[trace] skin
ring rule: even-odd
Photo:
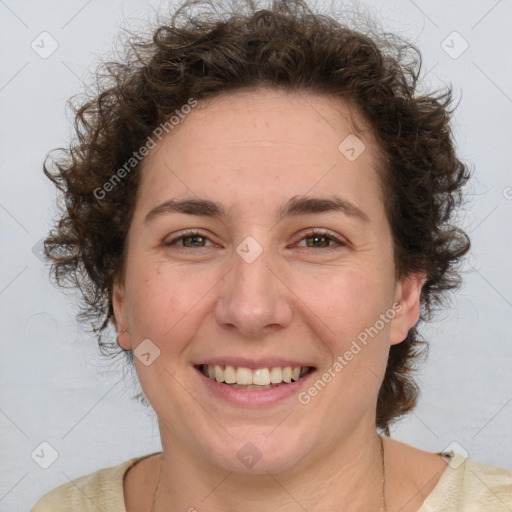
[[[379,441],[375,426],[375,409],[390,347],[403,341],[420,316],[420,292],[425,276],[420,273],[396,280],[392,240],[379,185],[376,143],[369,129],[357,134],[367,147],[358,158],[350,162],[337,147],[364,120],[344,102],[323,96],[254,90],[228,94],[200,104],[146,157],[132,223],[129,230],[126,272],[113,287],[114,312],[121,346],[133,350],[148,337],[160,349],[160,356],[146,367],[135,357],[137,372],[145,394],[157,414],[164,453],[156,510],[179,510],[260,512],[262,507],[283,512],[349,510],[380,510],[382,472]],[[192,364],[213,356],[290,357],[309,362],[321,373],[331,368],[336,357],[345,353],[355,338],[397,302],[402,308],[307,406],[294,399],[252,410],[235,407],[209,395]],[[446,465],[440,456],[386,438],[386,497],[388,510],[416,511],[434,486]],[[127,511],[150,510],[163,457],[153,456],[137,464],[126,475],[124,488]],[[295,196],[330,197],[334,192],[367,214],[367,222],[340,212],[309,213],[276,221],[276,210]],[[145,224],[146,213],[168,199],[200,198],[220,202],[232,216],[224,220],[169,212]],[[264,249],[252,264],[243,260],[234,249],[249,235]],[[263,456],[251,469],[242,464],[236,454],[248,441],[257,446]],[[319,238],[316,249],[307,245],[314,241],[307,228],[325,228],[345,245]],[[163,245],[190,228],[197,228],[205,238]]]

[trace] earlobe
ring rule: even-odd
[[[421,311],[421,294],[422,288],[426,280],[426,275],[423,271],[406,276],[396,283],[395,299],[396,309],[395,307],[396,314],[391,323],[390,344],[392,345],[397,344],[405,340],[410,329],[415,326],[420,317]]]
[[[118,333],[117,336],[117,343],[125,350],[131,350],[131,342],[129,334],[127,331],[127,316],[125,313],[125,308],[126,306],[124,296],[124,286],[116,281],[113,286],[112,291],[112,302],[114,313],[114,322]]]
[[[119,336],[127,332],[127,328],[123,328],[117,336],[116,338],[117,340],[117,344],[122,348],[125,350],[130,350],[129,346],[126,342],[126,341]]]

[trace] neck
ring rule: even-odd
[[[245,512],[260,512],[262,504],[271,509],[278,509],[282,512],[296,512],[298,506],[308,510],[328,511],[337,510],[357,511],[361,510],[386,511],[386,506],[383,497],[383,462],[380,437],[373,430],[363,434],[357,433],[347,438],[335,448],[304,459],[287,470],[279,472],[266,471],[262,474],[254,475],[223,471],[212,463],[182,448],[180,444],[169,436],[162,435],[163,454],[160,475],[152,512],[162,512],[166,510],[199,510],[207,508],[209,512],[237,511],[242,507]]]

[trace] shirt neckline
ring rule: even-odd
[[[425,499],[418,512],[431,512],[438,509],[441,504],[445,503],[448,496],[454,492],[454,482],[458,477],[460,480],[465,470],[465,463],[467,458],[457,452],[451,451],[445,451],[437,453],[443,457],[447,465],[438,481],[436,485]]]
[[[452,490],[454,477],[459,473],[463,472],[466,459],[463,455],[453,451],[446,451],[436,453],[445,459],[447,466],[443,471],[436,485],[423,502],[417,512],[432,512],[441,503],[445,501],[447,493]],[[153,453],[131,459],[121,465],[120,478],[117,485],[121,487],[119,495],[121,498],[122,507],[122,512],[127,512],[126,505],[124,498],[124,477],[130,468],[140,461],[163,452],[159,451]]]

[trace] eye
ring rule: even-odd
[[[168,246],[177,245],[177,242],[183,242],[178,246],[185,249],[189,249],[200,248],[205,247],[206,241],[209,241],[209,238],[202,233],[198,231],[194,230],[188,230],[183,232],[178,236],[170,240],[163,243],[164,246]]]
[[[348,244],[326,230],[316,228],[302,234],[302,238],[300,238],[299,243],[305,240],[307,249],[312,249],[313,251],[320,250],[324,252],[335,250]],[[176,245],[180,248],[185,249],[195,249],[207,247],[207,242],[213,245],[210,240],[206,235],[199,231],[191,229],[181,233],[180,235],[162,244],[166,247]],[[337,246],[331,246],[333,241]]]
[[[300,242],[306,241],[306,247],[310,249],[316,250],[329,251],[339,249],[340,247],[347,246],[347,243],[341,240],[337,237],[332,234],[328,231],[324,229],[312,229],[302,235]],[[335,242],[339,247],[332,247],[331,242]]]

